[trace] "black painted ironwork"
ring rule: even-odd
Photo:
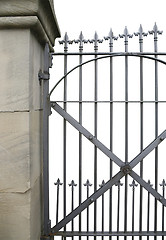
[[[165,209],[166,205],[165,192],[166,183],[163,176],[159,176],[159,165],[164,167],[163,160],[166,156],[161,157],[160,150],[160,145],[166,137],[166,130],[160,127],[160,118],[164,115],[164,110],[161,115],[160,109],[166,103],[166,99],[160,98],[159,93],[160,82],[159,73],[159,65],[166,66],[166,61],[162,58],[166,56],[166,52],[158,52],[158,35],[162,34],[155,23],[153,30],[145,34],[141,24],[137,33],[129,34],[126,26],[123,34],[119,34],[119,38],[114,36],[112,29],[110,31],[108,36],[101,40],[95,32],[94,39],[89,40],[85,40],[82,31],[77,40],[70,40],[66,32],[64,40],[58,42],[64,45],[64,52],[56,53],[51,54],[54,57],[64,57],[64,70],[61,77],[55,84],[47,95],[48,106],[61,116],[63,120],[63,162],[62,166],[63,184],[63,193],[60,200],[59,190],[60,182],[57,172],[57,189],[56,220],[54,225],[51,229],[46,231],[47,236],[52,240],[54,236],[71,237],[80,237],[78,239],[94,237],[94,239],[107,237],[111,240],[115,235],[118,240],[122,237],[125,239],[139,237],[139,240],[160,237],[164,240],[166,236],[165,221]],[[70,160],[67,154],[70,140],[71,142],[73,137],[68,135],[68,124],[78,131],[78,145],[73,153],[78,155],[78,165],[70,168]],[[121,122],[123,125],[124,134],[117,136],[123,138],[124,146],[124,150],[122,154],[115,151],[117,142],[115,144],[116,130],[114,126],[117,120],[116,115],[116,110],[120,105],[123,109],[123,115],[121,115]],[[131,65],[131,59],[140,58],[137,63],[139,75],[138,99],[130,97],[130,91],[131,78],[130,73]],[[153,128],[154,134],[153,138],[150,138],[149,145],[145,146],[145,126],[146,114],[145,109],[148,104],[152,105],[154,109],[153,114],[154,124]],[[138,109],[139,115],[138,125],[139,133],[132,140],[137,146],[138,152],[136,156],[131,158],[130,154],[131,150],[131,128],[133,113],[131,112],[132,106]],[[119,66],[119,72],[123,64],[124,78],[121,97],[117,99],[114,92],[114,86],[116,79],[116,70],[114,67],[117,58],[125,60]],[[154,67],[148,71],[154,72],[154,84],[149,82],[149,90],[154,92],[154,98],[146,99],[145,88],[146,77],[144,74],[145,62],[154,62]],[[72,79],[69,75],[78,70],[78,88],[71,90],[78,91],[77,100],[69,99],[68,94]],[[105,70],[103,70],[102,77],[102,81],[108,81],[109,97],[105,100],[105,92],[99,94],[101,81],[101,64],[104,60],[108,68],[109,77],[105,77]],[[86,91],[91,91],[91,100],[85,97],[85,82],[86,70],[83,69],[91,64],[93,88],[92,91],[87,86]],[[150,34],[154,36],[154,52],[144,52],[143,48],[144,36],[147,40]],[[87,105],[91,106],[93,122],[93,131],[84,125],[84,118],[89,114]],[[118,42],[123,37],[125,47],[124,52],[113,52],[114,40]],[[137,35],[139,40],[138,44],[139,52],[129,52],[130,43]],[[55,99],[54,92],[63,81],[63,99]],[[83,141],[89,141],[93,147],[92,154],[85,158],[84,153],[90,151],[85,145]],[[100,109],[102,105],[107,107],[106,116],[103,115],[103,121],[101,126],[100,122]],[[101,140],[100,134],[104,131],[105,127],[109,136],[109,143]],[[69,45],[73,44],[79,44],[79,52],[69,52]],[[103,52],[98,50],[109,40],[109,51]],[[69,64],[75,56],[78,56],[78,64],[69,68]],[[78,118],[72,116],[70,112],[70,107],[75,105]],[[69,179],[68,171],[72,171],[73,177],[77,179],[78,187],[73,180]],[[90,49],[90,44],[94,44],[94,51],[84,51],[84,44]],[[146,177],[147,171],[153,171],[151,181]],[[69,185],[71,188],[71,197],[69,197],[68,190],[67,181],[72,181]],[[92,180],[92,185],[85,177],[88,172],[92,173],[87,177]],[[109,118],[109,125],[105,126],[104,119]],[[59,211],[63,211],[63,217],[59,218]],[[39,77],[48,80],[40,73]],[[100,167],[107,166],[104,171]],[[153,162],[154,166],[152,167],[149,161]],[[135,81],[136,74],[131,81]],[[161,216],[159,216],[159,209],[161,209]],[[47,225],[48,223],[48,209],[47,211]],[[162,189],[158,187],[162,178],[160,185]],[[46,200],[48,206],[48,195]]]

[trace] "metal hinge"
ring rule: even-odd
[[[42,73],[42,71],[39,71],[38,77],[39,79],[39,81],[44,80],[49,80],[50,78],[50,74],[48,73]]]

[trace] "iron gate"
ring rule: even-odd
[[[111,29],[108,37],[100,40],[96,32],[93,40],[85,40],[81,32],[78,40],[69,40],[67,33],[60,43],[64,45],[64,52],[50,54],[60,62],[62,57],[64,62],[60,79],[48,93],[49,65],[46,60],[45,72],[39,76],[44,82],[44,146],[44,197],[45,201],[44,208],[44,235],[53,238],[54,236],[88,238],[92,237],[110,238],[141,238],[159,237],[163,239],[166,235],[165,226],[165,209],[166,204],[165,193],[165,158],[166,144],[164,140],[166,136],[166,124],[165,69],[165,60],[166,52],[158,52],[158,35],[163,33],[154,24],[154,30],[144,33],[141,25],[139,31],[130,36],[126,27],[123,34],[119,35],[119,38],[114,36]],[[54,146],[55,150],[54,159],[56,163],[54,191],[55,198],[54,207],[56,211],[56,217],[51,226],[49,218],[49,190],[48,147],[48,117],[51,108],[55,117],[55,135]],[[151,48],[150,35],[153,35],[153,51],[143,51],[143,40],[146,36],[147,49]],[[130,43],[133,49],[132,40],[138,47],[138,51],[128,51],[129,38],[133,38]],[[113,45],[121,50],[120,42],[124,40],[125,51],[113,51]],[[74,44],[79,44],[79,52],[69,51],[69,44],[72,48]],[[105,48],[109,41],[109,51],[99,51],[100,46]],[[46,46],[46,58],[48,61],[48,46]],[[90,51],[93,43],[95,51]],[[61,136],[56,134],[61,131]]]

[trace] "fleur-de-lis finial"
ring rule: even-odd
[[[132,38],[133,36],[133,34],[129,34],[127,27],[125,27],[124,32],[124,34],[119,34],[120,39],[121,38],[125,38],[125,41],[128,41],[128,38]]]
[[[76,185],[77,187],[77,185],[74,181],[73,179],[70,184],[68,185],[72,187],[73,190]]]
[[[134,33],[135,36],[139,36],[139,39],[142,40],[144,36],[147,36],[149,34],[144,32],[141,24],[140,25],[138,32]]]
[[[120,39],[121,38],[124,38],[125,50],[125,52],[128,52],[128,38],[132,38],[134,36],[130,34],[129,33],[127,27],[125,27],[124,32],[124,34],[119,34]]]
[[[113,40],[117,40],[118,38],[119,37],[115,37],[113,33],[112,28],[111,28],[108,36],[103,38],[106,40],[109,40],[110,51],[112,51],[113,45]]]
[[[157,40],[157,35],[159,34],[160,35],[164,32],[159,30],[158,31],[158,27],[156,23],[155,21],[155,23],[152,31],[149,31],[149,35],[150,33],[151,35],[154,34],[154,39]]]
[[[79,39],[75,40],[74,39],[74,43],[78,43],[77,44],[79,43],[79,49],[82,50],[83,50],[83,45],[84,43],[88,43],[88,40],[85,40],[83,35],[82,30],[79,36]]]
[[[165,180],[163,179],[162,183],[159,185],[163,187],[163,190],[165,188],[166,184]]]
[[[103,179],[101,184],[99,184],[99,187],[103,187],[105,185],[105,181]]]
[[[61,183],[59,178],[58,178],[56,183],[53,184],[58,186],[58,187],[64,183]]]
[[[73,42],[73,40],[69,40],[69,38],[67,33],[66,31],[64,38],[64,39],[59,41],[59,44],[64,44],[64,50],[67,51],[68,49],[68,44],[72,44]]]
[[[94,39],[88,41],[91,43],[94,43],[94,48],[97,52],[98,48],[98,43],[102,43],[103,41],[103,39],[99,39],[98,36],[97,32],[95,32],[94,37]]]
[[[136,187],[139,185],[135,183],[135,180],[133,180],[131,184],[128,185],[133,188],[133,192],[135,190],[135,186]]]

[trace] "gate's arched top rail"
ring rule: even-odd
[[[64,79],[71,73],[78,68],[83,66],[94,61],[103,59],[113,57],[129,56],[136,57],[144,58],[156,61],[165,65],[166,65],[166,61],[159,59],[155,57],[149,56],[147,55],[166,55],[166,53],[155,53],[157,52],[151,53],[137,53],[131,52],[109,53],[102,53],[96,52],[98,53],[64,53],[61,55],[97,55],[103,55],[105,54],[107,56],[96,57],[87,61],[83,62],[84,63],[79,64],[66,73],[54,86],[50,92],[49,94],[49,98],[55,89],[60,83],[63,79]],[[52,54],[55,55],[57,54]],[[59,53],[58,55],[60,55]]]

